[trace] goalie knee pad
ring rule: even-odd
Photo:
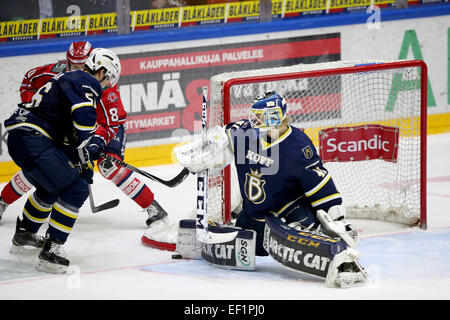
[[[278,218],[283,218],[286,224],[297,224],[301,226],[301,228],[316,229],[320,224],[307,199],[303,196],[293,202],[285,207],[283,211],[279,213]]]

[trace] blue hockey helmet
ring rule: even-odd
[[[249,120],[253,128],[257,128],[264,131],[276,127],[280,125],[284,119],[286,115],[287,104],[285,99],[274,91],[269,91],[263,96],[258,96],[253,100],[251,109],[252,113]]]

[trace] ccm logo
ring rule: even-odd
[[[397,162],[399,135],[399,128],[372,124],[359,126],[328,128],[319,132],[319,150],[323,162],[328,162],[332,161],[336,162],[357,161],[376,159],[380,159],[391,162]]]

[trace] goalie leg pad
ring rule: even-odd
[[[196,221],[193,219],[185,219],[179,221],[178,231],[177,234],[176,251],[184,258],[201,259],[202,243],[197,240],[196,235]]]
[[[252,230],[246,230],[236,227],[226,227],[210,222],[208,226],[208,230],[206,238],[204,242],[200,242],[196,238],[195,220],[180,220],[177,243],[177,250],[183,257],[202,258],[212,265],[223,268],[238,270],[255,270],[255,252],[256,232]]]
[[[237,270],[255,270],[255,255],[256,233],[255,231],[242,229],[238,227],[226,227],[210,222],[208,226],[207,239],[203,245],[202,254],[202,258],[212,265],[219,267]]]
[[[323,278],[326,278],[330,265],[331,261],[335,255],[347,249],[347,245],[344,241],[326,236],[305,231],[299,231],[290,227],[275,216],[268,216],[266,219],[266,224],[264,236],[264,246],[272,258],[287,268]]]

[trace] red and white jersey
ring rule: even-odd
[[[21,102],[25,103],[30,102],[32,97],[36,92],[40,88],[51,79],[56,75],[62,72],[66,72],[67,66],[66,61],[58,61],[60,62],[45,65],[34,68],[26,72],[20,87],[20,92]]]
[[[97,124],[98,126],[96,130],[95,135],[101,137],[104,141],[106,145],[111,141],[118,130],[118,127],[125,124],[127,118],[127,114],[125,110],[121,100],[120,93],[117,86],[111,87],[107,87],[103,90],[102,97],[100,102],[97,106]]]

